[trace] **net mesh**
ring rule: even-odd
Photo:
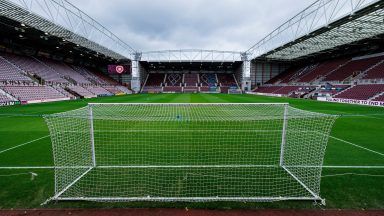
[[[63,113],[45,116],[51,135],[55,167],[55,199],[106,201],[152,200],[157,201],[206,201],[215,200],[254,201],[268,201],[290,199],[319,199],[321,170],[328,137],[336,116],[314,113],[293,108],[285,104],[92,104],[80,109]]]

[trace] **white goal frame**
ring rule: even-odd
[[[265,202],[289,200],[318,201],[325,203],[325,200],[321,198],[319,193],[320,189],[320,181],[321,175],[317,177],[318,181],[316,185],[317,191],[314,190],[301,180],[294,172],[289,169],[294,168],[306,168],[315,167],[321,171],[323,164],[323,154],[318,164],[312,165],[286,165],[284,162],[284,157],[288,124],[289,120],[289,103],[200,103],[89,103],[86,108],[88,113],[89,124],[91,163],[86,166],[78,166],[74,165],[70,166],[55,166],[55,195],[49,200],[66,201],[96,201],[107,202],[116,201],[120,202],[143,201],[179,202],[202,202],[225,201],[234,201]],[[281,133],[280,160],[278,165],[241,165],[237,164],[229,165],[144,165],[98,165],[95,147],[94,126],[94,107],[99,106],[192,106],[245,106],[243,105],[268,106],[283,106],[283,127]],[[282,196],[278,197],[274,196],[252,197],[223,197],[219,196],[201,197],[118,197],[110,196],[93,197],[79,196],[63,196],[69,189],[81,180],[94,169],[133,168],[213,168],[256,168],[259,167],[272,167],[270,168],[280,167],[304,188],[308,192],[309,196]],[[84,169],[83,173],[80,175],[64,188],[58,188],[57,182],[60,177],[59,171],[63,169],[72,169]],[[57,145],[60,140],[55,140],[55,133],[60,133],[49,123],[51,118],[59,118],[66,113],[61,113],[57,114],[49,115],[44,116],[51,131],[54,159],[61,153],[55,151],[54,145]],[[336,120],[337,116],[309,112],[305,111],[306,113],[333,118],[332,124]],[[324,131],[324,136],[329,138],[329,131]],[[323,133],[323,131],[318,131],[318,133]]]

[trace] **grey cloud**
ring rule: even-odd
[[[73,0],[69,0],[75,5],[105,26],[137,50],[156,50],[190,48],[244,51],[274,29],[310,4],[313,0],[193,0]]]

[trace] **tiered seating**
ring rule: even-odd
[[[127,88],[127,87],[119,85],[115,86],[115,88],[119,90],[121,92],[125,94],[132,94],[132,91]]]
[[[208,74],[200,74],[200,80],[201,86],[217,86],[218,80],[217,82],[216,75],[217,74],[213,74],[212,73]]]
[[[220,83],[220,89],[221,93],[228,93],[228,90],[232,88],[237,89],[238,89],[238,87],[235,79],[234,78],[233,74],[217,74],[219,85]]]
[[[162,84],[164,80],[165,76],[165,74],[155,73],[148,75],[148,78],[145,85],[143,89],[143,92],[150,92],[154,93],[154,92],[158,93],[162,91]]]
[[[72,68],[77,72],[79,73],[88,80],[93,83],[99,85],[105,85],[112,84],[101,78],[89,70],[83,67],[73,66]]]
[[[9,102],[15,101],[2,94],[0,94],[0,103],[4,103]]]
[[[308,74],[312,71],[317,68],[318,65],[317,64],[315,65],[311,65],[300,68],[296,70],[291,70],[294,71],[291,75],[286,77],[283,79],[282,79],[280,83],[282,83],[287,84],[295,81],[300,79],[302,77]]]
[[[199,92],[198,81],[198,74],[185,74],[184,77],[184,86],[185,84],[184,91],[186,93],[195,93]]]
[[[97,86],[87,86],[84,88],[95,95],[113,95],[112,93],[101,87]]]
[[[103,86],[104,89],[110,92],[115,95],[121,94],[125,94],[125,92],[124,92],[116,87],[117,86]]]
[[[273,92],[275,94],[288,95],[293,92],[297,91],[301,88],[303,87],[297,86],[285,86]]]
[[[271,94],[278,90],[282,88],[282,86],[262,86],[258,87],[255,91],[254,89],[254,92],[264,93],[267,93]]]
[[[220,86],[231,87],[237,87],[237,84],[234,78],[233,74],[218,74],[217,73],[218,81],[220,84]]]
[[[56,90],[49,86],[3,86],[2,89],[20,101],[25,102],[29,101],[48,100],[55,100],[67,98],[67,97]]]
[[[15,66],[9,63],[4,59],[1,56],[0,59],[0,81],[14,81],[27,82],[31,82],[33,81],[29,78],[23,75],[21,70]]]
[[[326,62],[322,63],[308,73],[302,76],[297,82],[303,83],[307,82],[311,82],[319,78],[336,69],[347,62],[347,60],[343,59],[339,60],[333,60]]]
[[[198,82],[198,74],[185,74],[184,77],[184,82],[185,86],[197,86]]]
[[[358,85],[351,88],[335,96],[337,97],[335,98],[351,99],[362,100],[366,100],[370,99],[375,96],[382,92],[384,92],[384,84],[369,84],[365,85]]]
[[[382,60],[382,57],[374,57],[376,58],[371,58],[355,60],[349,62],[336,70],[327,76],[324,80],[325,81],[343,81],[348,78],[352,76],[354,76],[354,77],[367,70],[371,67],[378,63]]]
[[[62,75],[62,77],[64,77],[69,80],[72,80],[76,82],[76,84],[91,84],[91,82],[84,77],[84,76],[74,70],[70,67],[62,63],[47,59],[43,59],[42,61],[51,68],[58,73]]]
[[[4,54],[4,57],[9,61],[16,65],[24,71],[32,75],[36,75],[43,79],[47,82],[58,83],[69,83],[68,81],[60,77],[60,75],[42,63],[31,57],[24,56],[20,56],[9,54]]]
[[[168,74],[166,77],[166,85],[163,89],[163,92],[172,92],[181,93],[182,91],[181,83],[182,81],[182,75],[180,74]]]
[[[97,96],[93,93],[92,93],[86,89],[81,86],[69,86],[66,88],[73,92],[77,94],[82,97],[86,98],[90,98],[95,97]]]
[[[299,69],[295,68],[291,68],[286,71],[282,73],[281,73],[273,78],[267,82],[265,83],[268,84],[272,84],[283,83],[287,83],[297,71]]]
[[[272,94],[289,95],[295,92],[298,93],[298,96],[308,93],[314,90],[315,88],[316,87],[308,86],[262,86],[253,91],[255,92],[270,94]]]
[[[380,96],[379,97],[374,99],[374,101],[384,101],[384,94]]]
[[[382,63],[368,71],[366,77],[365,75],[364,79],[384,79],[384,60]]]

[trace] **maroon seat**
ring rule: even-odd
[[[384,95],[381,95],[381,96],[373,100],[378,101],[383,101],[384,103]]]
[[[185,86],[197,86],[198,82],[198,74],[185,74],[184,77],[184,82]]]
[[[364,79],[384,79],[384,62],[381,63],[381,64],[368,71],[366,77],[365,75]]]
[[[366,85],[358,85],[351,88],[337,95],[336,98],[350,99],[363,100],[367,100],[382,92],[384,92],[384,84],[368,84]]]
[[[382,57],[374,57],[376,58],[371,58],[355,60],[349,62],[336,70],[327,76],[324,80],[325,81],[343,81],[349,77],[354,76],[356,76],[362,72],[366,71],[367,70],[371,67],[378,63],[378,62],[382,60]]]

